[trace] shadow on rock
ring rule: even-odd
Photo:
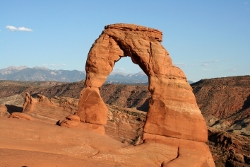
[[[18,106],[12,105],[5,104],[7,105],[5,105],[6,107],[8,112],[11,114],[14,112],[22,112],[23,108]]]

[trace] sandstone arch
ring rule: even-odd
[[[112,72],[115,62],[124,56],[130,56],[134,64],[138,64],[148,77],[149,81],[149,90],[152,95],[149,104],[149,109],[146,122],[144,129],[144,138],[147,139],[157,138],[157,136],[162,136],[205,142],[207,141],[207,128],[203,117],[197,105],[196,100],[191,87],[188,83],[184,73],[179,68],[174,66],[167,50],[161,45],[162,37],[162,32],[156,29],[130,24],[112,24],[105,27],[102,33],[92,46],[88,54],[88,58],[86,62],[86,75],[85,86],[81,93],[78,111],[78,115],[82,122],[101,125],[106,124],[107,108],[100,95],[99,89],[106,80],[107,76]]]

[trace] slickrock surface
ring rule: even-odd
[[[178,145],[169,145],[151,142],[136,146],[129,146],[111,138],[105,135],[86,130],[82,130],[70,128],[61,127],[39,121],[27,121],[15,119],[11,119],[0,117],[0,166],[19,166],[37,167],[44,166],[53,167],[58,166],[66,167],[70,166],[75,167],[81,166],[92,167],[105,166],[109,167],[120,166],[143,167],[147,166],[158,167],[164,162],[165,164],[177,158],[178,154],[182,155],[182,152],[178,153]],[[200,160],[199,162],[195,161],[195,164],[205,163],[203,162],[208,157],[200,155],[202,151],[181,147],[180,148],[183,152],[185,156],[185,150],[192,151],[192,157]],[[193,166],[191,162],[189,166]]]
[[[65,121],[64,119],[63,121],[59,123],[61,127],[62,126],[69,127],[70,128],[78,126],[80,123],[80,118],[76,115],[69,115],[71,116],[67,116]]]
[[[33,120],[33,119],[30,115],[23,113],[18,112],[14,112],[10,114],[12,115],[9,116],[9,118],[13,118],[27,120]]]
[[[70,166],[75,167],[81,166],[92,167],[96,167],[100,166],[104,167],[121,166],[141,167],[148,166],[156,167],[170,165],[177,160],[177,162],[174,166],[178,165],[184,161],[190,166],[213,166],[213,161],[210,153],[204,143],[188,141],[179,141],[179,139],[169,138],[171,144],[167,143],[162,143],[156,140],[149,140],[144,144],[138,135],[142,135],[141,129],[145,120],[145,113],[132,110],[133,109],[124,109],[124,111],[114,106],[109,106],[110,110],[108,116],[109,123],[106,126],[107,132],[112,138],[90,128],[86,128],[86,123],[80,123],[79,122],[79,117],[70,114],[76,111],[75,105],[78,100],[70,98],[49,98],[40,95],[36,98],[33,98],[34,110],[29,113],[35,120],[30,121],[19,119],[12,119],[4,117],[0,117],[0,166],[17,166],[40,167],[45,166],[52,167],[59,166],[66,167]],[[58,119],[66,116],[64,115],[71,115],[67,117],[70,121],[78,122],[80,125],[75,128],[60,127],[55,125]],[[189,154],[192,153],[192,156],[185,156]]]

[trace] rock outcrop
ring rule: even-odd
[[[34,107],[34,103],[33,99],[29,93],[27,92],[26,91],[25,96],[23,106],[22,108],[16,107],[18,106],[10,105],[6,105],[7,111],[8,109],[11,114],[10,113],[9,118],[13,118],[25,120],[33,120],[33,118],[28,114],[26,114],[32,112]],[[21,111],[23,112],[18,112],[19,109],[23,110]]]
[[[14,118],[24,120],[33,120],[33,118],[29,115],[25,113],[16,112],[12,112],[14,113],[10,113],[12,114],[8,117],[10,118]]]
[[[1,105],[0,103],[0,116],[9,116],[10,115],[8,111],[7,112],[7,107],[5,105]]]
[[[31,93],[26,92],[24,100],[23,109],[22,113],[23,111],[24,113],[28,112],[32,112],[34,107],[33,105],[33,101],[31,100],[33,100],[30,94]]]
[[[208,148],[205,143],[208,136],[205,121],[197,105],[195,97],[189,84],[182,70],[174,66],[167,50],[161,45],[162,37],[162,32],[156,29],[130,24],[113,24],[107,26],[99,37],[92,46],[89,52],[86,64],[86,78],[84,88],[81,92],[78,109],[78,115],[81,121],[88,123],[102,125],[106,124],[108,110],[100,95],[99,89],[106,80],[108,76],[114,68],[115,63],[125,56],[131,57],[132,62],[139,65],[141,69],[145,72],[148,77],[149,83],[149,90],[151,94],[151,98],[149,102],[149,109],[144,130],[144,140],[148,141],[159,142],[170,144],[172,140],[176,140],[175,142],[178,147],[187,148],[183,150],[188,150],[187,146],[192,148],[194,152],[199,146],[195,143],[198,142],[202,145],[200,152],[205,152],[202,160],[194,164],[189,164],[192,166],[196,165],[201,166],[205,164],[208,166],[213,166],[211,155]],[[183,155],[177,160],[172,161],[170,166],[178,166],[180,161],[187,161],[187,151],[184,151]],[[180,144],[187,140],[195,144]],[[165,162],[164,166],[167,166]]]
[[[80,122],[80,118],[76,115],[69,115],[71,116],[67,116],[66,119],[59,123],[61,127],[62,126],[69,127],[69,128],[78,126]]]
[[[203,79],[196,83],[192,84],[193,89],[196,96],[197,102],[203,114],[206,119],[208,126],[227,131],[232,131],[237,134],[240,134],[248,136],[250,135],[250,89],[249,85],[250,81],[250,76],[238,76],[234,77],[228,77],[209,79]]]

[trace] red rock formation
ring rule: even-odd
[[[9,116],[9,118],[15,118],[25,120],[33,120],[33,118],[29,115],[26,113],[31,112],[32,112],[34,107],[34,103],[32,98],[28,92],[26,92],[24,100],[23,109],[22,107],[22,112],[15,112],[17,111],[12,112]]]
[[[23,112],[32,112],[33,108],[33,103],[31,95],[27,92],[26,92],[24,100],[23,108]]]
[[[149,78],[149,90],[152,95],[149,106],[149,109],[146,124],[144,130],[147,133],[184,139],[206,142],[207,140],[207,131],[205,122],[197,105],[192,89],[188,83],[184,74],[178,67],[173,66],[172,61],[169,54],[161,44],[162,38],[162,32],[155,29],[129,24],[115,24],[106,26],[100,37],[96,40],[88,54],[88,58],[86,62],[86,76],[85,87],[82,92],[80,98],[78,114],[83,122],[86,122],[98,124],[105,124],[107,110],[99,94],[99,89],[106,80],[107,76],[111,73],[115,64],[121,57],[130,56],[133,62],[139,65]],[[94,106],[90,104],[97,101]],[[86,101],[92,102],[88,104]]]
[[[66,118],[66,119],[61,122],[60,121],[60,126],[69,127],[69,128],[78,126],[80,122],[80,118],[76,115],[71,115],[67,117]]]
[[[0,103],[0,116],[9,116],[10,115],[8,111],[7,112],[7,107],[5,105],[1,105]]]
[[[97,87],[87,87],[81,91],[81,96],[78,107],[78,114],[82,122],[84,122],[96,124],[105,125],[107,121],[107,115],[108,109],[107,107],[101,98],[99,90]]]
[[[79,102],[78,115],[82,122],[97,124],[102,125],[106,124],[107,114],[107,109],[100,95],[99,89],[106,80],[108,76],[112,71],[115,64],[122,57],[127,56],[131,57],[132,62],[139,65],[149,78],[149,90],[152,96],[149,103],[149,109],[146,122],[144,129],[144,139],[150,141],[164,142],[175,138],[182,140],[177,142],[178,147],[181,145],[182,149],[186,149],[188,144],[181,144],[183,140],[188,140],[201,142],[204,147],[201,152],[205,152],[204,159],[194,163],[190,166],[213,166],[211,155],[207,146],[203,142],[207,142],[207,130],[205,121],[197,105],[195,97],[189,84],[182,70],[174,66],[168,52],[161,44],[162,38],[162,32],[158,30],[141,26],[130,24],[113,24],[107,26],[99,37],[92,46],[89,52],[86,64],[86,78],[83,91],[82,90]],[[168,165],[172,166],[176,166],[180,165],[179,161],[182,161],[179,157]],[[187,150],[182,157],[183,161],[192,162],[192,158],[186,156]],[[201,146],[195,144],[191,146],[194,150]],[[168,166],[166,163],[162,165]]]
[[[30,115],[23,113],[18,112],[14,112],[8,117],[11,118],[15,118],[25,120],[33,120],[33,119]]]
[[[243,119],[249,116],[250,112],[250,89],[249,85],[250,81],[250,76],[237,76],[235,77],[228,77],[209,79],[203,79],[196,83],[192,84],[193,89],[196,96],[197,102],[201,110],[205,116],[212,115],[221,119],[226,119],[233,122],[234,121]]]

